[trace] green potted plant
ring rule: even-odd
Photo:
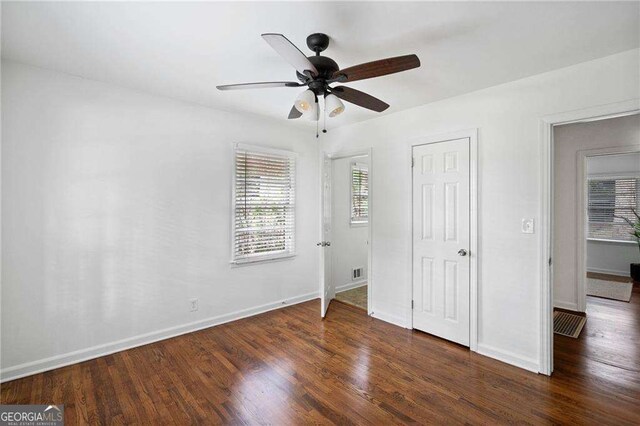
[[[619,216],[627,222],[632,228],[632,232],[629,233],[634,236],[638,245],[640,251],[640,216],[636,210],[632,209],[635,216],[635,220],[633,221],[625,217]],[[640,263],[630,263],[630,272],[631,278],[635,281],[640,282]]]

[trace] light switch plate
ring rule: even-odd
[[[521,226],[522,233],[529,234],[533,234],[534,232],[534,219],[532,218],[526,218],[522,219],[522,228]]]

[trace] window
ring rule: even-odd
[[[235,169],[233,195],[233,232],[232,263],[243,263],[291,256],[295,255],[295,154],[290,152],[271,150],[243,145],[237,145],[235,151]]]
[[[588,182],[588,238],[621,241],[634,241],[634,237],[630,234],[631,229],[623,217],[634,222],[635,218],[632,209],[638,210],[640,199],[640,178],[632,177],[620,177],[612,178],[590,178]]]
[[[351,163],[351,215],[350,224],[364,224],[368,223],[368,167],[366,164],[358,163]]]

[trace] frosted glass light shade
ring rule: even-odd
[[[314,93],[310,90],[306,90],[300,94],[297,98],[294,104],[295,108],[301,113],[304,114],[310,112],[310,110],[314,108],[315,104],[315,97]]]
[[[328,116],[332,118],[342,113],[345,109],[344,105],[340,99],[336,95],[330,94],[325,97],[325,111],[328,115]]]

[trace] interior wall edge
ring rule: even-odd
[[[205,319],[152,332],[128,338],[39,360],[28,362],[0,370],[0,383],[6,382],[39,373],[71,365],[145,345],[216,326],[293,305],[309,301],[319,297],[319,293],[313,292],[286,299],[276,301],[267,304]]]

